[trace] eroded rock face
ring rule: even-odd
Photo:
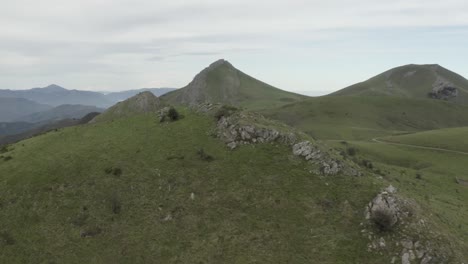
[[[458,97],[459,93],[458,88],[454,87],[456,86],[439,75],[433,85],[433,87],[432,91],[427,94],[430,98],[442,100],[447,100]]]
[[[369,222],[368,229],[361,230],[362,235],[369,238],[368,251],[381,251],[386,252],[390,249],[394,250],[393,254],[399,257],[393,257],[389,263],[400,263],[404,264],[419,263],[423,264],[434,263],[448,263],[448,254],[439,248],[433,243],[433,239],[427,238],[427,234],[431,234],[431,230],[428,231],[424,221],[409,213],[409,207],[414,207],[417,205],[397,195],[397,189],[391,185],[377,195],[368,205],[365,210],[365,217]],[[371,226],[376,224],[375,217],[377,212],[385,212],[388,218],[390,227],[398,228],[398,232],[373,232]],[[393,243],[394,247],[387,247]],[[362,223],[361,226],[367,226]]]
[[[397,191],[394,187],[390,185],[387,189],[377,195],[369,204],[366,210],[366,219],[372,219],[379,227],[379,228],[387,230],[393,228],[399,220],[400,214],[400,209],[396,197],[392,195]]]
[[[223,116],[219,118],[217,125],[217,134],[226,144],[232,150],[236,148],[240,145],[277,142],[291,147],[294,155],[302,157],[308,161],[320,166],[318,173],[325,175],[335,175],[341,173],[354,176],[359,175],[358,171],[345,165],[340,161],[331,157],[328,153],[324,152],[316,145],[309,141],[302,141],[298,142],[300,137],[296,134],[291,132],[282,132],[274,128],[246,123],[238,121],[239,117],[233,118]],[[260,118],[254,116],[253,119]]]
[[[237,124],[231,121],[229,117],[224,117],[224,116],[219,119],[217,126],[218,128],[218,135],[231,149],[235,149],[238,145],[249,144],[262,143],[277,142],[284,143],[289,145],[293,144],[296,140],[296,136],[292,133],[286,134],[281,133],[275,129],[271,128],[265,128],[257,127],[253,125],[246,124],[246,125]]]

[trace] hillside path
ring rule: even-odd
[[[468,152],[465,152],[447,149],[433,147],[429,147],[416,145],[407,144],[390,142],[386,141],[383,141],[377,138],[372,139],[373,142],[384,144],[395,145],[410,147],[415,148],[430,150],[440,151],[458,154],[464,155],[468,155]]]

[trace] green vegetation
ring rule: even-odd
[[[468,106],[455,104],[438,100],[422,99],[414,99],[378,96],[369,97],[347,96],[326,96],[306,100],[274,109],[261,111],[270,118],[276,119],[298,128],[318,139],[339,139],[360,140],[405,133],[431,129],[462,126],[468,125]]]
[[[399,136],[389,137],[384,138],[380,140],[382,140],[390,142],[428,147],[445,149],[450,150],[459,151],[468,153],[468,127],[461,127],[457,128],[452,128],[436,130],[427,131]]]
[[[465,104],[468,104],[468,80],[461,76],[438,65],[407,65],[398,67],[378,75],[368,80],[343,89],[332,94],[332,95],[349,96],[380,96],[384,95],[418,99],[429,98],[428,93],[432,92],[433,86],[440,82],[444,82],[458,88],[459,92],[458,97],[449,99],[452,101]]]
[[[468,196],[467,187],[457,183],[456,178],[468,180],[466,173],[466,155],[430,150],[378,143],[361,141],[351,141],[348,145],[358,149],[359,159],[371,160],[373,164],[373,170],[385,180],[390,182],[408,197],[414,198],[425,213],[424,219],[434,225],[433,229],[447,235],[450,240],[460,243],[461,248],[468,248],[468,203]],[[328,141],[328,144],[342,150],[345,146],[337,141]],[[468,258],[465,251],[465,259]]]
[[[372,177],[341,177],[325,178],[312,174],[313,165],[291,155],[291,150],[284,145],[266,144],[243,146],[235,151],[229,151],[221,141],[208,135],[214,126],[213,118],[195,114],[182,109],[185,118],[177,122],[160,123],[150,114],[69,128],[35,137],[14,145],[8,154],[14,157],[10,162],[0,162],[0,199],[1,203],[0,228],[2,235],[0,263],[29,263],[34,262],[81,263],[85,262],[116,263],[154,262],[167,263],[243,263],[255,260],[262,263],[302,263],[306,262],[337,263],[366,263],[385,262],[389,256],[366,252],[367,238],[361,235],[359,224],[363,217],[362,210],[384,183],[376,183]],[[200,158],[200,147],[215,158],[210,163]],[[122,169],[119,178],[112,175],[116,168]],[[329,206],[322,206],[324,199]]]

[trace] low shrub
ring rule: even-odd
[[[357,153],[357,149],[353,147],[349,147],[348,149],[347,147],[347,154],[350,156],[355,156]]]
[[[222,117],[227,117],[231,115],[237,111],[239,109],[233,106],[228,105],[224,105],[220,107],[214,115],[214,117],[218,120]]]
[[[362,163],[363,166],[369,169],[373,169],[374,167],[372,162],[368,160],[363,160]]]
[[[119,214],[121,212],[122,206],[120,200],[117,196],[114,195],[110,200],[111,207],[112,213],[117,214]]]
[[[8,152],[8,148],[5,144],[4,146],[0,147],[0,154],[2,154]]]
[[[205,152],[203,148],[202,148],[197,151],[197,154],[201,160],[206,161],[213,161],[214,159],[213,157]]]
[[[13,245],[17,242],[16,241],[10,233],[6,231],[2,231],[4,232],[0,232],[0,244],[9,245]]]
[[[170,108],[167,115],[170,120],[170,121],[174,121],[179,120],[180,116],[178,112],[174,107],[170,107]]]
[[[393,213],[389,210],[380,209],[382,210],[377,210],[373,212],[371,219],[372,221],[377,227],[380,231],[391,231],[393,228],[395,224]]]
[[[87,237],[93,237],[99,235],[102,231],[102,229],[100,227],[96,226],[91,226],[93,227],[88,227],[84,229],[80,232],[80,236],[84,238]]]
[[[122,169],[118,168],[109,167],[104,170],[106,174],[111,174],[115,176],[118,176],[122,175],[123,172]]]

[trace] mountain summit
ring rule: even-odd
[[[468,102],[468,80],[461,76],[437,64],[419,65],[411,64],[392,69],[376,76],[368,80],[348,87],[334,93],[331,95],[386,95],[413,98],[428,98],[444,100],[467,104]]]
[[[302,100],[304,96],[281,90],[258,80],[246,74],[235,68],[232,64],[225,60],[221,59],[213,63],[208,67],[203,70],[185,87],[169,93],[163,96],[162,98],[173,104],[195,105],[203,102],[220,103],[247,107],[250,108],[262,108],[274,106],[279,106],[287,103]]]

